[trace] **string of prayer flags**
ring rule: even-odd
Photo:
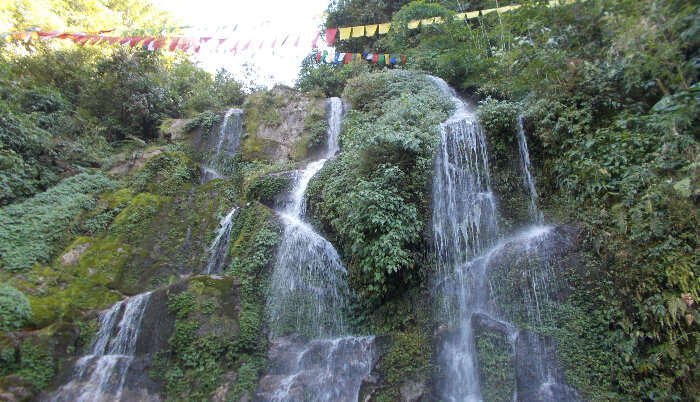
[[[404,55],[369,53],[344,53],[340,52],[336,53],[330,53],[327,51],[319,52],[314,53],[313,58],[317,63],[332,64],[348,64],[354,60],[357,61],[361,61],[365,60],[374,63],[387,65],[402,64],[406,62],[406,58]]]

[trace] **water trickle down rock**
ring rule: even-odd
[[[266,309],[270,326],[271,347],[268,356],[270,367],[268,373],[259,382],[257,397],[263,400],[282,401],[302,401],[310,399],[320,401],[356,401],[363,378],[369,374],[376,359],[373,350],[374,337],[339,336],[348,333],[343,316],[347,305],[349,290],[346,280],[347,273],[335,249],[304,220],[304,194],[311,179],[338,150],[338,138],[343,111],[342,100],[332,97],[329,101],[327,150],[322,159],[311,163],[299,173],[288,205],[278,213],[284,226],[284,231],[272,277]],[[314,339],[306,342],[307,337]]]
[[[499,240],[495,199],[490,186],[485,139],[473,112],[444,81],[434,78],[445,94],[452,98],[457,111],[440,127],[441,138],[440,149],[436,158],[432,192],[433,206],[432,222],[437,263],[436,285],[441,295],[441,310],[453,329],[438,345],[438,357],[447,375],[438,386],[441,398],[450,401],[481,401],[488,390],[482,390],[481,380],[486,376],[481,372],[475,348],[473,324],[501,333],[511,345],[506,352],[514,361],[513,384],[501,384],[511,388],[514,400],[570,400],[578,398],[576,392],[564,384],[561,372],[557,368],[552,342],[517,328],[513,323],[542,323],[549,303],[557,298],[558,287],[555,272],[557,251],[568,249],[554,227],[540,225],[539,220],[521,232]],[[524,138],[520,142],[523,172],[530,190],[535,216],[539,216],[535,204],[534,180],[529,173],[529,159]]]
[[[208,253],[206,274],[218,274],[222,272],[225,264],[230,238],[231,231],[233,223],[233,218],[238,208],[234,207],[228,214],[221,219],[218,233],[209,248]]]
[[[68,401],[92,401],[97,402],[122,400],[127,372],[133,360],[142,319],[151,295],[150,291],[116,303],[109,309],[101,313],[99,319],[100,327],[94,338],[90,353],[80,358],[75,365],[71,381],[59,388],[50,400],[57,402]]]
[[[531,165],[525,134],[524,125],[524,117],[522,114],[518,116],[518,145],[521,163],[521,169],[523,173],[524,184],[528,189],[530,197],[529,202],[529,211],[532,221],[539,224],[542,224],[544,220],[542,213],[537,209],[537,203],[538,195],[535,186],[535,181],[530,171]]]
[[[227,156],[232,156],[238,148],[240,141],[240,135],[242,131],[242,123],[243,109],[232,108],[227,110],[218,132],[218,136],[209,140],[206,148],[207,156],[200,167],[201,171],[201,184],[222,177],[218,171],[222,149]]]

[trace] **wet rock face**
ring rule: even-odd
[[[581,399],[577,391],[567,385],[563,377],[563,372],[557,367],[555,346],[552,339],[541,337],[527,331],[521,331],[518,335],[515,345],[516,379],[517,385],[517,401],[539,401],[546,402],[569,401],[577,401]]]
[[[355,401],[363,381],[368,378],[371,370],[376,361],[373,351],[374,345],[374,337],[354,337],[350,336],[332,339],[317,339],[308,342],[298,334],[274,339],[271,343],[268,353],[268,361],[272,363],[266,374],[261,378],[254,400],[265,401],[307,401],[312,395],[314,400],[323,401]]]

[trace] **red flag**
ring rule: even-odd
[[[332,46],[337,33],[337,28],[334,28],[330,29],[326,29],[325,33],[326,37],[326,41],[330,47],[331,46]]]
[[[300,36],[298,36],[296,41],[295,42],[294,46],[297,47],[298,47],[300,40]]]
[[[346,53],[344,59],[344,64],[348,64],[350,61],[353,54],[351,53]]]
[[[235,53],[234,54],[238,53],[237,52],[237,48],[240,41],[236,41],[236,42],[232,48],[229,50]]]
[[[100,37],[91,35],[87,41],[86,40],[86,44],[90,45],[94,45],[98,43],[100,41]]]
[[[126,38],[122,38],[119,42],[120,45],[123,45],[129,42],[130,42],[131,38],[132,37],[124,37]]]
[[[405,55],[401,55],[400,58],[402,64],[406,62],[406,57]]]
[[[160,37],[156,39],[153,45],[154,50],[157,50],[163,47],[165,43],[166,38]]]
[[[377,63],[378,61],[378,54],[373,54],[372,57],[372,61],[373,63]]]
[[[263,39],[260,43],[259,48],[260,49],[262,49],[264,42],[264,41]]]
[[[212,38],[210,37],[204,37],[200,38],[200,43],[206,43]]]
[[[277,40],[276,36],[273,40],[272,45],[271,43],[271,48],[274,48]]]
[[[320,32],[318,32],[315,37],[313,41],[312,42],[312,48],[316,48],[317,47],[317,43],[318,39],[320,36]]]
[[[242,50],[244,51],[248,49],[250,44],[251,44],[251,43],[250,39],[245,45],[243,49]]]
[[[217,51],[221,45],[226,41],[225,37],[224,39],[218,39],[218,40]]]
[[[174,51],[178,44],[179,40],[179,38],[175,37],[177,38],[172,38],[170,44],[168,48],[170,51]]]
[[[317,63],[321,62],[320,61],[321,53],[319,52],[318,51],[315,58]]]
[[[148,49],[150,43],[154,41],[155,39],[151,37],[148,37],[147,39],[146,37],[142,44],[142,48],[147,49]]]
[[[57,36],[58,39],[63,39],[70,38],[71,34],[67,33],[62,33]]]
[[[179,45],[177,46],[178,48],[179,49],[186,52],[189,49],[190,45],[190,39],[188,38],[181,38],[180,41]]]
[[[129,40],[129,45],[130,47],[134,47],[137,43],[144,39],[143,37],[137,36],[135,37],[131,37],[130,42]]]

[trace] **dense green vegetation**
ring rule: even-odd
[[[421,233],[429,217],[427,199],[422,195],[427,192],[434,154],[439,141],[438,124],[446,118],[453,107],[431,80],[419,74],[399,72],[363,75],[348,82],[343,95],[354,105],[344,121],[340,142],[344,152],[326,165],[310,185],[307,195],[314,216],[337,235],[343,251],[355,289],[366,297],[379,300],[409,283],[416,283],[427,274],[421,265]]]
[[[517,120],[522,114],[542,208],[548,221],[567,224],[578,245],[557,272],[566,291],[542,306],[552,313],[536,325],[516,316],[513,321],[525,330],[552,339],[567,382],[587,400],[691,400],[696,398],[699,376],[700,226],[698,176],[700,129],[700,8],[691,0],[592,0],[551,8],[543,0],[419,1],[338,0],[331,3],[325,26],[334,27],[393,21],[390,34],[335,43],[338,51],[407,54],[408,63],[393,68],[360,62],[319,66],[305,59],[296,86],[302,93],[279,87],[246,95],[237,79],[223,70],[213,76],[182,57],[144,51],[56,47],[39,43],[0,43],[0,390],[27,389],[30,397],[52,388],[66,361],[84,353],[97,329],[96,312],[127,296],[154,289],[165,294],[164,314],[173,324],[163,350],[154,351],[152,376],[169,400],[251,397],[265,368],[267,347],[265,304],[269,276],[281,230],[271,206],[290,187],[290,173],[323,148],[327,126],[323,98],[342,95],[352,106],[342,125],[340,153],[315,176],[306,193],[308,219],[336,246],[347,269],[353,292],[348,321],[355,332],[378,335],[377,381],[363,390],[375,400],[398,400],[406,389],[422,390],[424,399],[434,398],[441,373],[434,347],[444,328],[432,313],[433,295],[429,285],[435,270],[430,247],[430,180],[440,124],[452,111],[452,105],[424,72],[443,78],[478,105],[478,116],[487,136],[492,185],[497,195],[504,234],[527,221],[527,207],[518,170]],[[43,1],[0,5],[0,24],[11,21],[26,29],[32,21],[45,21],[47,29],[95,29],[102,26],[160,28],[170,17],[130,1],[111,1],[107,12],[94,1]],[[503,335],[476,328],[475,341],[484,399],[509,400],[514,384],[511,345]],[[225,107],[244,107],[244,130],[238,154],[218,162],[223,179],[201,184],[197,165],[206,155],[193,144],[211,137]],[[221,217],[237,206],[224,273],[215,277],[198,276]],[[257,134],[284,126],[287,105],[303,105],[303,131],[281,157],[273,141]],[[517,290],[527,261],[497,272],[505,301]],[[453,22],[454,13],[511,4],[521,4],[519,10]],[[407,21],[438,16],[446,22],[409,30]],[[164,127],[182,117],[183,137],[163,137]]]

